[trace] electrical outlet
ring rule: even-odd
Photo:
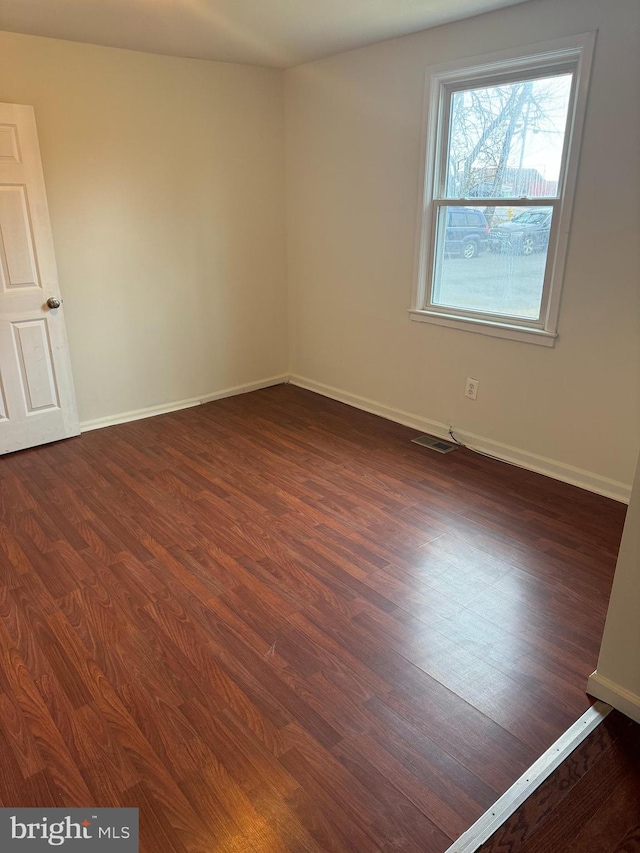
[[[479,382],[477,379],[471,378],[467,378],[466,383],[464,395],[469,399],[476,400],[477,398]]]

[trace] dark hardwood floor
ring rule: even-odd
[[[640,726],[614,710],[509,818],[491,838],[478,849],[478,853],[590,853],[638,853],[640,849]]]
[[[589,706],[585,680],[595,666],[625,509],[624,505],[462,450],[443,456],[409,443],[413,431],[290,386],[281,386],[179,412],[85,434],[80,438],[15,454],[0,461],[0,804],[10,806],[138,806],[140,810],[142,852],[226,851],[409,851],[442,852]]]

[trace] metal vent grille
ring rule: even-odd
[[[411,440],[413,441],[411,442],[428,448],[440,453],[448,453],[456,449],[456,445],[436,437],[428,434],[425,434]]]

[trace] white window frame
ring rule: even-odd
[[[430,69],[426,79],[422,150],[425,154],[422,165],[421,184],[423,190],[419,206],[416,247],[415,280],[410,319],[516,340],[553,347],[556,341],[561,294],[589,82],[596,32],[590,32],[531,46],[487,55]],[[448,140],[448,118],[452,93],[461,89],[515,81],[530,73],[543,75],[570,72],[574,74],[572,86],[557,197],[529,199],[462,199],[446,198],[444,182]],[[431,300],[434,272],[438,207],[491,205],[532,207],[532,200],[539,206],[553,208],[553,215],[545,271],[540,318],[535,321],[501,315],[457,309],[434,304]]]

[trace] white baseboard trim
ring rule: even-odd
[[[594,473],[477,435],[456,429],[457,437],[470,447],[499,458],[501,460],[613,499],[625,503],[629,502],[632,486]],[[289,378],[290,383],[423,432],[427,432],[442,438],[448,438],[449,425],[382,404],[364,397],[293,374]]]
[[[591,695],[606,702],[638,723],[640,723],[640,696],[624,688],[599,674],[597,670],[588,678],[587,692]]]
[[[248,383],[220,391],[205,395],[200,398],[200,403],[204,404],[212,401],[250,392],[282,384],[286,384],[290,381],[287,373],[250,383]]]
[[[80,432],[85,432],[176,411],[219,399],[269,387],[287,382],[423,432],[427,432],[442,438],[448,438],[448,424],[431,420],[424,417],[385,405],[361,396],[296,375],[281,374],[273,377],[225,389],[200,396],[80,422]],[[471,447],[496,457],[502,460],[625,503],[629,502],[632,486],[608,478],[477,435],[456,430],[458,437]]]
[[[602,702],[596,702],[508,789],[502,797],[447,849],[446,853],[473,853],[479,849],[522,804],[586,738],[606,717],[613,710],[609,705]]]
[[[199,405],[216,400],[257,390],[288,382],[288,375],[284,374],[261,380],[225,389],[201,396],[131,411],[86,421],[80,422],[80,431],[84,432],[164,414]]]

